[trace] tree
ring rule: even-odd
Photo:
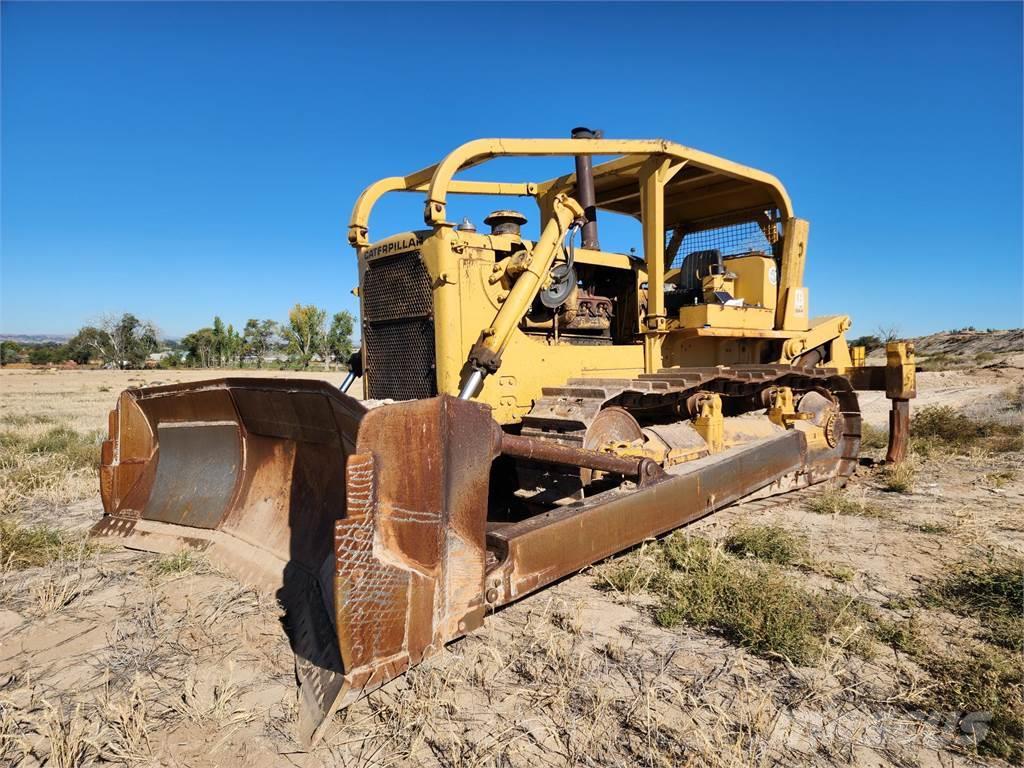
[[[861,346],[865,348],[865,354],[869,354],[874,350],[883,346],[884,344],[878,335],[865,335],[853,339],[849,341],[849,346],[854,347]]]
[[[100,329],[93,326],[83,326],[67,344],[67,358],[79,364],[87,364],[94,358],[105,358],[110,347],[110,340],[108,335]]]
[[[274,336],[277,331],[277,323],[272,320],[258,320],[251,317],[247,322],[243,332],[243,355],[255,357],[257,368],[262,368],[264,358],[270,348]]]
[[[209,367],[213,361],[215,343],[213,329],[206,327],[193,332],[182,338],[181,344],[187,353],[186,360],[190,366]]]
[[[222,344],[224,356],[224,361],[230,366],[234,361],[240,357],[242,348],[242,336],[234,329],[233,324],[229,324],[225,332]]]
[[[62,362],[67,359],[65,346],[52,342],[47,342],[40,344],[32,345],[29,351],[29,362],[35,365],[44,365]]]
[[[219,316],[215,316],[211,330],[213,342],[213,353],[218,367],[222,367],[225,351],[225,338],[226,334],[223,322]]]
[[[353,350],[352,334],[355,322],[353,315],[347,311],[342,311],[334,314],[327,336],[326,345],[328,357],[335,362],[344,363],[351,357]]]
[[[877,330],[877,334],[881,339],[883,343],[898,341],[901,337],[901,332],[899,327],[895,325],[891,325],[889,326],[879,326]]]
[[[148,355],[159,347],[159,331],[153,323],[140,320],[132,313],[124,313],[120,317],[110,314],[102,316],[95,326],[87,326],[80,330],[79,334],[108,364],[122,369],[142,367]]]
[[[9,340],[0,341],[0,365],[6,365],[20,361],[23,353],[22,347],[16,342]]]
[[[108,332],[113,342],[120,353],[115,359],[120,368],[141,367],[145,362],[147,356],[159,347],[158,331],[152,323],[140,321],[137,317],[130,313],[124,313],[115,325],[112,332]]]
[[[301,364],[303,370],[307,369],[312,358],[317,353],[324,352],[326,311],[313,305],[301,305],[297,303],[289,312],[288,324],[283,329],[283,334],[287,342],[289,352],[296,361]]]

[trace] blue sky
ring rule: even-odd
[[[973,324],[979,328],[1022,326],[1022,5],[1018,4],[676,5],[136,3],[48,4],[2,3],[2,237],[0,331],[7,333],[71,332],[101,312],[134,311],[175,337],[208,323],[215,312],[239,327],[249,317],[283,318],[295,301],[354,311],[355,263],[344,232],[354,197],[370,181],[428,165],[465,140],[486,136],[561,136],[578,123],[601,128],[611,137],[666,137],[773,172],[786,183],[798,215],[811,220],[807,281],[813,314],[850,313],[857,334],[895,323],[908,335]],[[421,200],[410,196],[381,205],[372,222],[374,236],[421,226]],[[559,162],[524,160],[495,167],[508,180],[543,179],[565,170]],[[608,222],[605,246],[639,246],[631,228]],[[481,201],[457,197],[449,212],[481,218]]]

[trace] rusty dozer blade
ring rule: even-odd
[[[102,475],[106,516],[94,529],[95,534],[123,536],[129,546],[167,551],[185,544],[201,548],[247,579],[278,584],[299,680],[299,740],[307,748],[322,736],[332,714],[482,624],[486,613],[520,598],[594,562],[792,477],[816,475],[815,483],[836,472],[838,454],[828,446],[811,449],[802,430],[792,429],[664,470],[647,458],[617,456],[503,432],[485,405],[446,396],[366,408],[323,382],[230,379],[124,392],[111,421],[111,440],[104,445]],[[500,487],[509,463],[517,460],[597,470],[614,480],[586,499],[533,514],[512,514],[495,500],[491,479]]]
[[[331,621],[334,524],[345,515],[345,462],[354,447],[359,423],[367,411],[363,404],[321,381],[240,378],[127,390],[110,416],[109,439],[103,444],[100,477],[105,516],[92,528],[93,536],[114,537],[130,548],[169,553],[187,548],[203,551],[213,563],[232,572],[246,582],[276,591],[285,611],[302,696],[304,700],[342,671],[336,633]],[[307,704],[301,708],[305,720],[317,720]]]
[[[366,410],[359,401],[344,395],[323,381],[227,378],[219,380],[127,390],[120,395],[116,410],[110,413],[109,439],[102,445],[100,478],[105,517],[93,528],[93,535],[120,537],[128,547],[173,553],[185,546],[205,550],[248,581],[269,586],[279,584],[285,563],[296,562],[316,573],[328,554],[334,521],[345,514],[344,462],[354,445],[358,424]]]
[[[500,433],[487,408],[443,398],[390,405],[368,412],[364,405],[323,382],[295,380],[225,379],[124,391],[110,417],[110,438],[102,445],[101,492],[106,515],[92,529],[93,536],[115,537],[130,548],[161,552],[197,549],[247,582],[279,590],[299,679],[299,740],[309,747],[332,712],[419,662],[424,655],[482,623],[488,477]]]

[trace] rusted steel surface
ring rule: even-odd
[[[650,481],[662,474],[660,467],[650,459],[622,457],[612,454],[591,450],[574,448],[553,441],[506,434],[501,439],[501,454],[516,458],[584,468],[617,474],[636,479],[642,484]]]
[[[347,460],[348,513],[335,526],[334,610],[344,674],[328,679],[322,687],[318,715],[323,723],[336,708],[344,706],[440,649],[447,642],[479,626],[483,622],[487,502],[490,467],[499,450],[501,432],[485,406],[445,396],[385,406],[368,412],[361,425],[355,453]]]
[[[287,559],[292,555],[291,524],[299,524],[308,532],[310,513],[316,517],[316,524],[330,531],[334,518],[344,513],[344,460],[354,445],[356,429],[367,408],[325,382],[270,379],[222,379],[206,382],[127,390],[119,397],[117,410],[111,414],[110,438],[103,443],[99,485],[105,513],[116,517],[152,519],[184,525],[222,529]],[[326,468],[334,465],[333,479],[323,480]]]
[[[576,183],[576,196],[584,210],[586,221],[582,230],[582,248],[599,249],[595,185],[593,171],[592,158],[587,155],[577,155],[575,159]],[[577,127],[572,130],[571,135],[573,139],[593,139],[600,138],[600,133],[584,127]]]
[[[802,433],[792,430],[783,434],[682,465],[669,472],[667,478],[647,488],[631,492],[612,490],[577,505],[571,505],[492,531],[489,537],[492,546],[506,554],[503,563],[489,575],[487,584],[498,587],[497,605],[508,603],[595,562],[649,538],[666,532],[704,516],[764,487],[803,466],[807,456],[806,442]]]
[[[886,387],[887,370],[885,366],[872,365],[874,366],[865,366],[853,367],[848,370],[847,376],[854,388],[859,391],[884,391]]]
[[[202,539],[234,563],[241,559],[251,559],[253,569],[268,574],[264,582],[280,582],[284,564],[294,561],[315,573],[329,553],[333,524],[345,511],[344,461],[352,449],[365,406],[324,382],[262,379],[225,379],[185,384],[124,391],[110,419],[110,438],[103,444],[100,475],[105,516],[94,528],[93,535],[121,537],[126,544],[149,548],[153,526],[134,525],[132,521],[165,523],[187,531],[204,528],[224,535]],[[179,536],[189,546],[196,537]]]
[[[910,404],[908,399],[892,399],[889,416],[889,437],[887,449],[886,462],[897,463],[904,461],[908,452],[910,431]]]
[[[194,423],[164,423],[158,424],[158,442],[161,452],[150,496],[145,508],[147,519],[203,528],[217,528],[224,517],[234,493],[242,466],[242,447],[238,425],[233,422]]]
[[[110,419],[110,434],[101,451],[101,494],[106,514],[92,529],[93,535],[119,538],[128,547],[172,553],[186,547],[201,550],[242,579],[276,591],[283,606],[300,684],[300,729],[307,740],[320,721],[317,702],[326,682],[343,672],[333,616],[333,539],[335,522],[346,515],[346,458],[353,452],[366,407],[325,382],[308,380],[224,379],[190,384],[130,390],[123,392]]]
[[[121,519],[142,519],[217,530],[286,562],[296,560],[315,572],[329,552],[334,521],[345,512],[344,463],[353,446],[358,423],[367,408],[325,382],[270,379],[222,379],[209,382],[125,390],[111,419],[111,438],[103,444],[100,486],[105,515]],[[96,535],[110,534],[110,524],[100,524],[94,531]]]

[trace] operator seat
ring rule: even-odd
[[[677,312],[680,307],[703,302],[703,278],[711,274],[718,274],[724,271],[723,259],[720,250],[716,249],[693,251],[685,256],[680,269],[676,290],[666,292],[666,310],[670,312]]]

